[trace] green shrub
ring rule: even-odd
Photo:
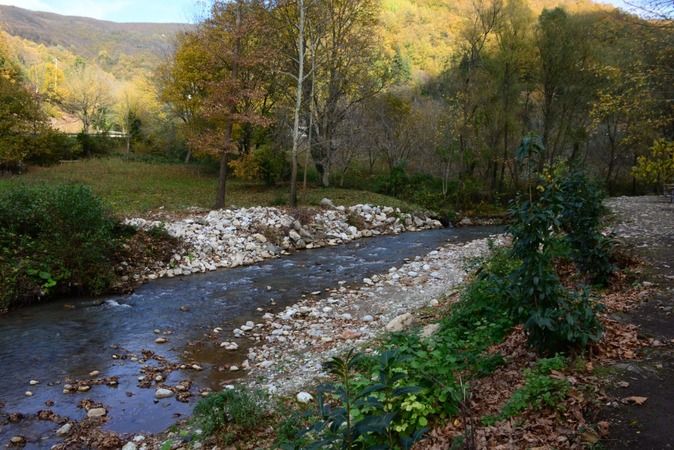
[[[79,133],[76,138],[81,153],[88,157],[106,155],[110,153],[119,143],[113,138],[106,134],[94,135]]]
[[[210,435],[217,431],[225,431],[226,425],[233,425],[246,429],[254,428],[259,425],[266,413],[267,398],[260,392],[243,389],[232,389],[213,394],[199,401],[194,410],[194,419],[203,430],[206,435]]]
[[[50,187],[18,185],[8,188],[0,193],[0,269],[3,274],[0,292],[0,308],[6,308],[19,302],[72,291],[97,294],[103,291],[111,282],[112,274],[110,259],[116,246],[115,231],[115,222],[104,205],[88,188],[76,185],[66,185]]]
[[[559,184],[562,201],[562,207],[560,221],[560,227],[566,234],[566,239],[572,250],[572,257],[578,266],[580,270],[589,274],[592,282],[598,284],[605,285],[615,268],[611,262],[611,241],[600,233],[601,219],[605,211],[602,203],[603,194],[597,185],[593,182],[581,171],[575,170],[561,177]]]
[[[601,337],[601,325],[596,316],[597,307],[584,290],[579,293],[568,291],[562,284],[553,267],[554,250],[559,247],[557,234],[561,231],[566,218],[575,214],[575,222],[593,221],[590,216],[595,213],[589,206],[577,208],[577,212],[569,213],[569,208],[583,203],[583,197],[572,189],[562,192],[561,186],[574,183],[565,178],[545,174],[537,188],[539,195],[528,200],[517,199],[510,211],[512,222],[509,231],[513,237],[513,255],[522,261],[521,266],[511,274],[510,312],[515,320],[523,322],[531,345],[544,354],[570,350],[584,349],[588,343],[596,341]],[[585,232],[570,230],[567,236]],[[574,241],[570,239],[569,244],[574,249]]]

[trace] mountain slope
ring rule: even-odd
[[[113,66],[125,56],[143,62],[143,65],[151,65],[170,52],[176,33],[189,29],[192,25],[186,24],[124,23],[118,23],[82,17],[66,16],[50,13],[32,11],[12,6],[0,5],[0,28],[9,34],[49,47],[59,47],[88,60],[98,59],[105,65]]]

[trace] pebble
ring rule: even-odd
[[[96,377],[101,374],[100,373],[98,370],[93,370],[95,371],[91,371],[89,374],[90,377]]]
[[[405,313],[398,316],[391,320],[385,327],[388,332],[400,332],[407,328],[414,323],[414,316],[410,313]]]
[[[300,403],[306,404],[312,401],[313,397],[310,393],[306,392],[299,392],[296,397],[297,401]]]
[[[159,399],[163,399],[172,397],[175,394],[171,390],[163,388],[160,388],[156,390],[155,394],[155,398]]]
[[[239,346],[237,343],[233,342],[222,342],[220,345],[220,347],[224,348],[225,350],[232,351],[238,350]]]
[[[361,318],[361,320],[364,322],[372,322],[374,319],[375,318],[371,315],[366,315]]]
[[[25,445],[26,441],[26,439],[22,436],[13,436],[10,440],[11,444],[16,445]]]
[[[166,338],[162,337],[155,339],[155,343],[160,344],[162,344],[168,342],[168,340]]]
[[[137,450],[137,445],[133,442],[127,442],[122,448],[122,450]]]
[[[64,437],[62,436],[67,436],[70,432],[72,428],[72,424],[70,423],[66,423],[57,430],[56,433],[59,436]]]
[[[101,407],[97,408],[93,408],[88,410],[87,413],[87,417],[90,418],[99,418],[104,416],[108,414],[105,408],[99,408]]]
[[[39,381],[35,380],[30,380],[29,383],[29,385],[34,385],[32,386],[39,384]]]
[[[33,393],[30,391],[26,391],[25,394],[25,396],[29,397],[33,396]]]

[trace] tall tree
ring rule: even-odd
[[[391,67],[382,57],[377,41],[378,11],[378,0],[322,0],[319,9],[325,19],[325,33],[316,50],[320,63],[316,68],[315,90],[312,100],[316,118],[313,122],[312,139],[312,155],[323,185],[329,186],[332,160],[340,145],[337,138],[338,128],[352,108],[360,102],[381,92],[393,79]]]
[[[266,45],[263,37],[269,35],[267,11],[263,2],[255,0],[237,0],[233,2],[215,2],[211,15],[201,26],[199,42],[206,51],[208,69],[210,73],[203,104],[202,113],[205,120],[205,126],[200,136],[196,140],[219,157],[220,162],[218,184],[215,207],[222,208],[225,204],[228,169],[228,156],[238,150],[234,133],[247,125],[262,125],[269,122],[260,112],[258,103],[264,99],[266,92],[259,79],[266,77],[269,64],[274,60],[273,47]]]
[[[86,134],[90,132],[93,125],[101,125],[112,103],[112,77],[96,66],[81,63],[74,66],[67,76],[63,102],[64,109],[78,118],[82,123],[82,132]]]

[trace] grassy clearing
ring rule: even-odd
[[[114,212],[120,215],[137,215],[162,208],[168,211],[177,212],[189,207],[211,208],[214,201],[217,179],[210,169],[199,166],[176,164],[127,161],[117,158],[80,160],[47,168],[35,167],[23,175],[0,179],[0,190],[9,186],[20,183],[81,183],[89,186],[113,208]],[[361,203],[370,203],[397,207],[405,211],[421,210],[418,206],[387,196],[365,191],[310,186],[305,193],[300,192],[300,202],[305,205],[318,205],[323,197],[331,198],[335,204],[350,205]],[[233,180],[228,183],[228,205],[244,207],[257,206],[276,206],[288,204],[288,186],[268,187],[258,184]]]

